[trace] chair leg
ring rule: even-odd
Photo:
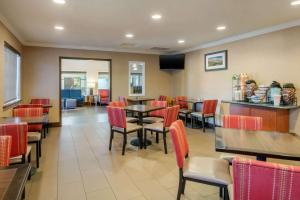
[[[41,142],[40,141],[38,142],[39,148],[39,157],[43,156],[42,155],[41,146]]]
[[[202,124],[203,132],[205,132],[205,119],[203,115],[202,117]]]
[[[39,153],[40,155],[39,150],[40,146],[39,148],[39,142],[34,143],[36,144],[36,167],[39,168],[39,156],[40,158]]]
[[[219,197],[223,197],[223,191],[224,193],[223,187],[220,187],[219,190]]]
[[[187,114],[185,114],[185,126],[187,126]]]
[[[113,134],[114,134],[112,130],[111,129],[110,140],[109,147],[109,151],[111,151],[112,143],[113,138]]]
[[[127,135],[128,134],[124,133],[123,145],[122,150],[122,155],[126,154],[125,153],[125,151],[127,140]]]
[[[215,130],[215,115],[213,118],[213,130]]]
[[[31,163],[31,151],[30,151],[27,158],[27,162],[30,163]]]
[[[156,142],[158,145],[159,141],[159,133],[156,133]]]
[[[166,136],[166,132],[163,132],[163,135],[164,147],[165,154],[169,153],[167,151],[167,147]]]
[[[223,188],[224,192],[224,196],[223,199],[225,200],[229,200],[229,195],[227,186]]]
[[[183,181],[182,172],[180,172],[179,175],[179,183],[178,187],[177,200],[181,200],[180,199],[182,192],[182,187],[183,183],[182,185]]]
[[[194,120],[194,119],[192,115],[191,116],[191,128],[194,128],[194,122],[193,124]]]
[[[182,182],[182,187],[181,194],[184,194],[185,190],[186,180],[184,178]]]
[[[147,131],[145,128],[144,133],[144,143],[143,141],[144,145],[144,149],[147,149]]]

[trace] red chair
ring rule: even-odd
[[[39,158],[41,155],[41,138],[42,140],[41,134],[43,126],[42,122],[41,124],[28,125],[28,142],[30,143],[34,143],[36,146],[36,157],[37,169],[39,166]],[[13,116],[16,117],[39,117],[43,116],[43,108],[16,108],[14,109],[13,110]]]
[[[107,105],[109,102],[109,90],[107,89],[99,89],[100,102],[100,106],[103,104]]]
[[[114,107],[124,108],[126,107],[125,102],[121,101],[113,101],[109,103],[109,106]],[[138,119],[134,117],[126,117],[126,122],[134,123],[138,122]]]
[[[205,119],[212,118],[213,118],[213,127],[215,127],[215,114],[218,101],[219,100],[205,100],[203,101],[202,112],[195,112],[191,113],[192,128],[193,128],[194,120],[196,120],[197,121],[200,117],[202,120],[202,124],[203,132],[205,132]]]
[[[136,124],[126,122],[126,114],[124,109],[118,107],[114,107],[108,106],[107,109],[108,114],[108,118],[110,125],[110,133],[111,131],[110,137],[109,150],[111,150],[112,142],[114,136],[114,132],[117,132],[122,134],[124,139],[123,140],[122,155],[126,154],[125,153],[125,149],[127,142],[127,134],[131,133],[136,132],[138,133],[138,137],[140,140],[140,145],[142,145],[141,136],[142,131],[141,133],[143,127]]]
[[[20,104],[15,107],[14,108],[14,109],[19,108],[43,108],[43,105],[41,104]]]
[[[229,128],[246,130],[255,131],[262,130],[263,121],[262,117],[249,116],[233,115],[223,115],[222,118],[222,123],[223,123],[222,127],[225,128]]]
[[[147,117],[143,118],[143,123],[150,123],[163,122],[163,121],[165,114],[165,109],[163,109],[159,110],[153,111],[149,113],[150,117]],[[158,101],[154,100],[156,101],[150,101],[150,105],[153,106],[167,107],[167,101]]]
[[[31,102],[29,103],[34,104],[39,104],[46,105],[50,105],[50,99],[31,99]],[[44,114],[48,114],[49,112],[49,108],[43,108],[43,112]]]
[[[184,194],[185,187],[186,181],[191,181],[205,184],[219,187],[220,191],[224,191],[224,199],[228,199],[228,193],[227,186],[231,183],[231,179],[229,169],[229,164],[225,160],[208,157],[192,157],[188,158],[189,154],[189,147],[186,134],[185,128],[183,123],[180,119],[171,124],[170,133],[174,148],[179,169],[179,184],[177,196],[177,200],[180,200],[181,194]]]
[[[159,142],[158,133],[162,133],[163,134],[164,148],[165,154],[167,154],[167,150],[166,135],[169,131],[169,128],[173,122],[177,120],[179,110],[179,106],[177,105],[178,106],[169,107],[165,109],[164,116],[164,121],[162,122],[158,122],[150,124],[144,126],[144,146],[145,150],[147,147],[146,143],[147,141],[147,131],[155,132],[157,135],[156,140],[157,144]]]
[[[300,200],[300,166],[291,166],[273,163],[269,163],[260,161],[246,159],[240,158],[235,158],[233,161],[233,193],[234,199],[239,200]]]
[[[12,140],[11,145],[10,157],[13,164],[14,163],[25,163],[26,158],[27,156],[29,163],[30,161],[30,157],[31,149],[29,145],[28,147],[28,127],[27,123],[20,123],[16,124],[0,124],[0,136],[10,136]]]
[[[119,101],[126,103],[125,104],[125,106],[128,106],[128,103],[126,97],[122,96],[119,96]]]
[[[167,96],[161,95],[160,95],[158,99],[160,101],[166,101],[167,100]]]
[[[11,149],[12,145],[12,137],[10,136],[0,136],[0,168],[9,166],[10,158]]]

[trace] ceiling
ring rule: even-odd
[[[55,4],[52,0],[0,0],[0,13],[5,21],[13,28],[14,32],[25,45],[31,45],[78,48],[150,53],[164,53],[183,51],[214,41],[244,33],[300,19],[300,6],[292,7],[289,0],[66,0],[66,4],[62,5]],[[157,13],[162,15],[161,21],[153,21],[150,15]],[[63,25],[66,30],[58,31],[52,27],[58,24]],[[216,30],[217,25],[226,25],[227,29],[221,32]],[[125,33],[132,33],[136,36],[131,39],[125,37]],[[152,47],[168,48],[164,51],[158,50],[151,50]],[[177,43],[178,38],[187,41],[183,44]]]

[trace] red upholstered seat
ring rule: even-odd
[[[7,167],[9,164],[11,150],[12,144],[12,137],[10,136],[0,136],[0,167]]]
[[[185,96],[177,96],[176,98],[175,96],[175,101],[176,105],[179,105],[180,107],[180,109],[188,109],[188,103],[184,100],[187,100],[187,97]]]
[[[36,98],[38,99],[31,99],[31,104],[36,104],[49,105],[50,103],[50,99],[40,98],[42,99]],[[43,108],[43,113],[45,114],[49,113],[49,108]]]
[[[38,117],[43,116],[43,108],[38,107],[34,108],[36,107],[32,108],[14,108],[13,111],[13,116],[16,117]],[[28,125],[28,131],[31,132],[41,132],[42,130],[43,124],[36,124],[34,125]]]
[[[128,104],[126,97],[122,96],[119,96],[119,101],[126,103],[125,104],[126,107]]]
[[[158,117],[162,117],[162,119],[165,115],[165,109],[163,109],[159,110],[153,111],[149,113],[151,115],[149,116]],[[150,105],[153,106],[167,107],[167,102],[165,101],[158,101],[154,100],[156,101],[150,101]]]
[[[100,106],[102,104],[108,104],[109,102],[109,90],[107,89],[99,89],[100,102]]]
[[[27,151],[27,146],[28,138],[27,136],[28,132],[28,128],[27,123],[21,123],[17,124],[0,124],[0,136],[11,136],[12,141],[11,144],[11,148],[10,157],[13,157],[22,156],[25,158]]]
[[[300,200],[300,166],[291,166],[273,163],[269,163],[260,161],[252,160],[241,158],[235,158],[233,161],[233,195],[235,200]]]
[[[160,101],[166,101],[167,100],[167,96],[161,95],[160,95],[158,99]]]
[[[163,134],[164,148],[165,154],[167,154],[167,148],[166,135],[169,131],[169,128],[173,122],[177,119],[180,105],[176,105],[178,106],[167,107],[164,112],[164,121],[162,122],[158,122],[150,124],[144,126],[144,145],[145,143],[146,144],[147,138],[147,131],[152,131],[157,133],[157,137],[156,141],[158,144],[158,133],[162,133]],[[145,149],[148,147],[145,144],[144,147]]]
[[[227,186],[231,183],[231,179],[229,171],[229,166],[227,162],[221,159],[217,159],[208,157],[192,157],[188,158],[189,154],[189,147],[185,129],[183,122],[180,120],[176,120],[178,121],[173,122],[170,128],[170,132],[171,138],[173,143],[176,156],[177,164],[179,168],[179,184],[177,196],[177,200],[180,200],[181,194],[184,194],[186,180],[191,181],[198,182],[219,187],[222,190],[224,190],[224,197],[228,198]]]
[[[233,115],[224,115],[222,116],[223,128],[230,128],[239,129],[257,131],[255,130],[260,130],[262,129],[263,121],[262,117],[249,116]]]
[[[119,107],[117,107],[107,106],[108,119],[111,127],[111,132],[110,139],[109,150],[111,150],[112,142],[113,136],[114,138],[114,132],[116,132],[121,133],[124,137],[123,142],[122,155],[126,154],[125,153],[125,149],[127,142],[127,134],[130,133],[134,132],[138,132],[139,137],[141,133],[139,132],[142,130],[142,126],[136,125],[137,124],[127,123],[126,120],[126,113],[124,109]]]
[[[113,101],[109,103],[109,106],[114,107],[118,107],[122,108],[126,107],[126,105],[124,101]]]

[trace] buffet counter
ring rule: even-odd
[[[275,131],[288,133],[289,131],[289,110],[294,109],[298,109],[300,106],[293,105],[287,106],[275,106],[272,104],[257,104],[248,102],[236,101],[227,101],[223,100],[222,103],[229,103],[230,105],[230,114],[235,115],[254,116],[258,116],[263,118],[263,130],[268,131]]]

